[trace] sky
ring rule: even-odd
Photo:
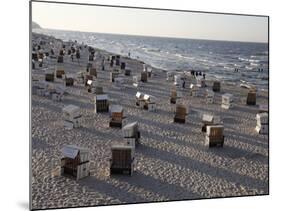
[[[32,20],[44,28],[104,33],[123,34],[151,36],[166,37],[188,38],[195,39],[220,40],[254,42],[268,42],[268,17],[247,16],[235,15],[213,14],[190,12],[166,11],[143,9],[108,7],[98,6],[76,5],[40,2],[32,2]]]

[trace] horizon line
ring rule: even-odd
[[[223,42],[230,42],[247,43],[254,43],[263,44],[267,44],[270,42],[266,41],[248,41],[230,40],[210,39],[199,38],[181,37],[176,37],[164,36],[158,35],[160,36],[146,35],[128,34],[118,33],[100,32],[89,31],[85,31],[69,29],[64,29],[48,28],[44,28],[37,22],[33,21],[31,21],[36,23],[42,28],[39,28],[39,29],[63,31],[79,32],[86,33],[93,33],[102,34],[119,35],[127,36],[144,37],[148,37],[163,38],[180,39],[198,40],[212,41]]]

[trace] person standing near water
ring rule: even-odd
[[[72,52],[71,55],[71,59],[73,63],[73,61],[74,57]]]
[[[79,66],[80,64],[79,60],[80,58],[80,52],[78,48],[76,51],[76,56]]]
[[[103,56],[102,63],[102,69],[104,72],[105,68],[105,58]]]

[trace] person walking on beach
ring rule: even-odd
[[[102,69],[104,72],[105,68],[105,58],[103,56],[102,63]]]
[[[80,52],[78,48],[76,51],[76,56],[79,66],[80,64],[80,60],[79,62],[80,56]]]
[[[71,55],[71,59],[73,63],[73,61],[74,57],[72,52]]]

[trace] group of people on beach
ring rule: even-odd
[[[202,76],[205,80],[206,74],[205,73],[201,71],[197,71],[191,70],[191,75],[196,76],[197,77],[198,76]]]
[[[204,80],[206,78],[206,74],[205,73],[201,71],[197,71],[191,70],[190,72],[192,76],[196,77],[201,76],[202,76]],[[186,82],[185,78],[184,80],[183,78],[182,87],[183,88],[185,88]]]
[[[259,72],[263,72],[263,68],[258,68],[257,71]],[[236,68],[235,67],[234,72],[238,72],[237,73],[240,71],[238,70],[240,69]]]

